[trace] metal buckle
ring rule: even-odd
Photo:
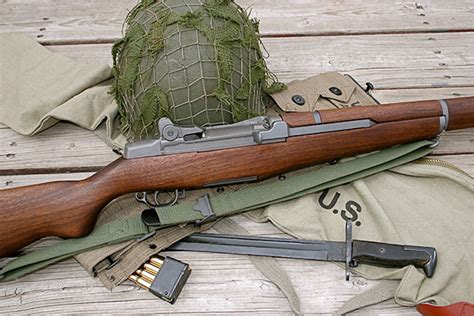
[[[213,220],[216,218],[216,215],[212,208],[211,204],[210,203],[209,194],[207,194],[197,199],[199,200],[193,205],[193,210],[196,211],[200,212],[203,217],[202,219],[196,220],[195,225],[199,227],[203,224]]]
[[[95,275],[105,270],[109,270],[110,269],[119,263],[122,260],[119,258],[113,259],[112,256],[108,256],[98,263],[92,268],[92,271],[94,274]]]

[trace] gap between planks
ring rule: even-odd
[[[388,2],[356,0],[347,3],[343,2],[306,0],[290,1],[258,0],[237,0],[236,2],[249,11],[251,16],[259,19],[262,37],[347,35],[360,34],[366,35],[381,34],[418,34],[426,32],[463,32],[472,29],[473,1],[465,0],[447,1],[425,0],[421,3],[408,1],[398,2]],[[134,0],[93,0],[75,3],[65,0],[50,1],[40,0],[23,1],[12,0],[3,2],[0,14],[0,30],[27,34],[43,43],[68,43],[72,44],[93,42],[97,43],[112,42],[120,37],[123,22],[128,12],[138,2]]]
[[[352,36],[365,36],[388,35],[408,35],[425,34],[448,33],[470,33],[474,32],[474,28],[467,28],[465,29],[423,30],[414,31],[383,31],[361,32],[325,32],[303,33],[274,33],[264,34],[260,36],[262,39],[271,38],[293,38],[316,37]],[[107,38],[83,40],[48,40],[40,41],[41,44],[45,46],[62,46],[108,44],[112,44],[121,38],[119,37],[114,37],[112,38]]]
[[[364,36],[349,36],[286,38],[264,38],[263,43],[270,56],[266,61],[269,67],[281,81],[286,82],[297,79],[303,79],[318,73],[329,71],[337,71],[352,74],[356,79],[371,81],[377,89],[406,89],[433,88],[463,88],[473,86],[474,72],[474,56],[468,47],[474,46],[474,32],[468,33],[446,33],[414,34],[405,36],[399,35],[381,35],[373,36],[369,39]],[[67,46],[69,45],[49,46],[48,49],[85,63],[98,64],[112,64],[111,52],[111,44],[91,44]]]

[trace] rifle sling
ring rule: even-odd
[[[107,245],[115,244],[142,236],[150,231],[148,227],[141,221],[139,217],[135,216],[127,218],[116,220],[97,227],[87,236],[79,238],[66,239],[52,246],[43,248],[21,256],[9,262],[6,266],[2,268],[0,275],[6,280],[14,279],[26,274],[33,272],[56,262],[61,261],[79,253]]]
[[[349,159],[339,163],[298,175],[288,177],[283,181],[273,181],[254,186],[250,188],[221,194],[209,198],[209,202],[215,217],[227,216],[267,206],[340,185],[386,170],[418,159],[430,153],[432,149],[433,141],[420,141],[379,151],[354,159]],[[114,221],[97,227],[88,236],[61,241],[57,244],[21,256],[9,262],[2,268],[0,276],[5,280],[14,279],[70,257],[76,254],[103,246],[138,238],[160,228],[185,223],[191,223],[206,219],[203,215],[194,209],[195,203],[187,202],[168,207],[154,209],[159,220],[160,226],[148,226],[144,224],[140,215]]]
[[[394,147],[380,151],[358,158],[332,165],[327,165],[319,169],[292,177],[288,177],[283,181],[275,181],[250,188],[214,196],[209,198],[213,213],[218,217],[231,215],[263,207],[296,198],[342,184],[386,170],[417,159],[427,154],[433,149],[428,147],[434,143],[430,141],[420,141],[413,143]],[[161,226],[204,220],[204,216],[195,210],[195,202],[179,203],[173,207],[156,208],[154,210]]]

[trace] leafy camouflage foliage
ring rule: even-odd
[[[263,114],[265,110],[265,99],[268,94],[284,89],[284,85],[276,81],[275,76],[268,71],[261,52],[257,21],[250,19],[247,13],[231,0],[183,0],[142,0],[129,14],[125,22],[126,30],[124,37],[115,43],[112,50],[114,62],[114,76],[113,93],[118,104],[123,131],[129,140],[136,140],[156,136],[158,132],[156,123],[159,118],[166,116],[181,126],[205,126],[232,123]]]

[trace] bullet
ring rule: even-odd
[[[162,264],[163,264],[163,260],[157,257],[151,257],[150,259],[150,263],[159,268],[161,268]]]
[[[152,283],[155,277],[155,274],[151,273],[148,271],[140,269],[137,269],[135,273],[139,275],[144,279],[149,282]]]
[[[155,275],[157,274],[160,269],[157,267],[149,263],[145,263],[143,266],[145,269],[146,270]]]
[[[147,290],[151,287],[151,283],[145,280],[134,274],[133,274],[128,277],[129,281],[130,280],[142,288]]]

